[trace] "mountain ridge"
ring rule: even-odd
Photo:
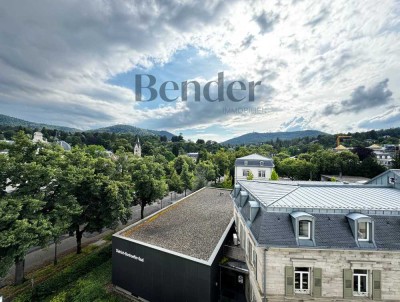
[[[318,135],[322,135],[327,134],[321,131],[315,130],[303,130],[301,131],[277,132],[267,132],[263,133],[257,132],[248,133],[237,137],[232,138],[221,143],[221,144],[226,145],[231,145],[252,144],[256,144],[278,139],[283,140],[289,140],[297,138],[312,137],[317,137]]]
[[[156,135],[161,136],[165,135],[169,139],[176,135],[167,131],[161,130],[154,130],[141,128],[129,125],[122,125],[122,124],[99,128],[98,129],[82,130],[74,128],[49,124],[32,122],[17,118],[1,114],[0,115],[0,126],[4,126],[17,127],[19,126],[33,129],[38,128],[39,130],[43,128],[52,129],[68,132],[104,132],[120,134],[130,134],[142,136],[147,135]]]

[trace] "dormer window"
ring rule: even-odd
[[[296,240],[298,245],[303,246],[315,246],[315,241],[314,237],[315,229],[315,217],[305,212],[298,211],[290,213]]]
[[[367,222],[359,222],[358,225],[358,240],[361,241],[369,241],[369,223]]]
[[[311,239],[311,221],[305,220],[300,220],[299,223],[299,239]]]
[[[245,167],[246,166],[248,165],[248,161],[246,159],[244,162]]]
[[[371,247],[375,246],[374,239],[374,222],[372,218],[363,214],[359,213],[351,213],[347,215],[348,221],[353,234],[354,238],[356,242],[359,247]]]
[[[264,162],[262,161],[260,161],[260,166],[264,166]]]

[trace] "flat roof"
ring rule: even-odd
[[[210,188],[205,188],[196,192],[149,217],[145,220],[135,224],[116,234],[118,235],[161,248],[202,260],[207,261],[209,260],[231,222],[233,215],[233,207],[229,190]]]
[[[374,185],[360,185],[336,183],[324,182],[292,182],[294,183],[277,181],[273,182],[249,181],[239,181],[238,183],[255,198],[268,209],[280,208],[295,209],[337,209],[387,211],[400,211],[400,190],[388,187],[382,187]]]

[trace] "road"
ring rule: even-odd
[[[54,243],[44,249],[36,248],[32,249],[25,257],[25,273],[35,269],[52,262],[54,258]],[[176,194],[174,192],[171,200],[171,195],[166,196],[163,200],[152,204],[145,207],[144,216],[146,217],[161,209],[161,204],[163,208],[185,197],[184,193],[182,194]],[[64,235],[61,243],[57,245],[58,255],[66,254],[75,250],[76,248],[76,241],[75,236],[71,236]],[[83,233],[82,244],[83,246],[100,240],[106,235],[116,232],[113,230],[105,229],[100,233]],[[132,209],[132,218],[124,226],[134,223],[140,220],[140,206],[134,206]],[[13,278],[15,269],[13,265],[5,279]],[[0,280],[0,289],[4,281]],[[188,190],[187,195],[191,194]]]

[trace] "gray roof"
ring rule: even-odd
[[[258,200],[263,206],[272,211],[286,211],[290,212],[296,209],[301,209],[307,212],[311,210],[354,210],[377,211],[396,211],[400,212],[400,190],[392,188],[373,185],[353,185],[338,183],[318,182],[293,182],[293,184],[286,182],[238,181],[238,183],[252,196]]]
[[[196,192],[189,196],[159,212],[155,215],[142,222],[124,230],[119,235],[128,237],[138,241],[192,257],[203,260],[208,261],[231,222],[233,215],[233,209],[229,191],[221,189],[206,188]]]
[[[252,154],[250,155],[239,158],[238,157],[235,161],[235,166],[240,166],[259,167],[263,166],[266,167],[274,167],[273,160],[270,158],[262,156],[258,154]]]
[[[254,237],[260,245],[271,247],[298,247],[289,213],[276,213],[264,211],[260,211],[250,228]],[[345,215],[333,214],[312,214],[315,218],[315,248],[361,249],[356,243],[348,221]],[[374,221],[375,229],[375,239],[376,249],[400,250],[400,217],[390,216],[381,216],[371,216]]]

